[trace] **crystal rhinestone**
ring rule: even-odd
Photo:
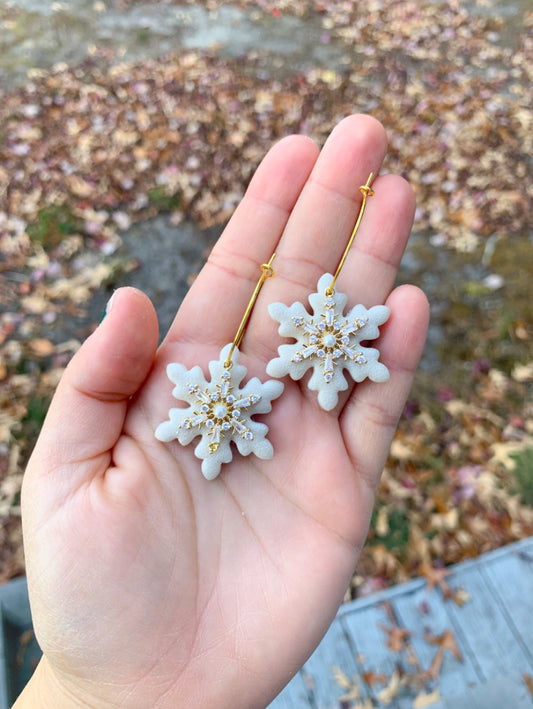
[[[256,394],[252,394],[250,397],[250,402],[251,404],[255,404],[259,402],[261,400],[261,396]]]
[[[238,419],[240,416],[240,412],[238,409],[234,409],[232,412],[232,416],[234,419]]]
[[[205,414],[200,414],[196,416],[195,416],[191,419],[190,420],[191,425],[194,427],[198,426],[203,423],[206,419],[206,418]]]
[[[325,350],[321,348],[322,349],[318,349],[316,353],[317,355],[317,357],[321,358],[325,357]]]
[[[336,359],[340,357],[342,354],[341,350],[337,348],[338,349],[334,349],[333,353],[333,357]]]
[[[334,329],[337,331],[339,331],[341,329],[342,325],[340,322],[336,321],[335,321],[334,325]]]
[[[230,379],[231,375],[229,371],[224,371],[221,376],[222,379],[227,381],[228,380]]]
[[[319,322],[317,326],[319,330],[323,331],[324,330],[326,329],[326,325],[325,322]]]
[[[214,422],[212,419],[208,419],[205,424],[206,428],[210,429],[214,427]]]
[[[217,402],[218,401],[220,397],[219,393],[216,392],[211,394],[211,399],[213,402]]]
[[[353,349],[349,347],[343,345],[341,348],[346,357],[355,361],[358,353]]]
[[[361,354],[360,354],[355,358],[355,362],[359,364],[366,364],[367,362],[366,358]]]
[[[231,426],[229,422],[225,421],[222,424],[222,429],[223,431],[227,431],[230,430]]]
[[[302,326],[304,319],[301,317],[293,317],[292,319],[295,326],[298,327]]]
[[[190,420],[185,420],[181,425],[182,428],[186,429],[190,429],[192,425]]]
[[[309,334],[318,334],[319,331],[317,327],[311,322],[305,322],[303,326],[304,331]]]
[[[226,402],[231,405],[235,401],[235,397],[231,394],[226,397]]]
[[[333,377],[333,373],[331,372],[326,372],[324,375],[324,380],[328,383],[332,381]]]
[[[254,439],[253,433],[249,430],[247,430],[244,434],[244,439],[250,441]]]
[[[334,306],[335,304],[335,299],[332,297],[328,297],[325,302],[326,306],[326,307],[330,308]]]
[[[306,347],[301,351],[301,355],[306,359],[312,355],[316,352],[318,346],[316,345],[310,345]]]
[[[291,361],[297,363],[302,361],[302,355],[298,352],[292,356]]]
[[[311,335],[309,339],[310,344],[316,344],[318,341],[318,337],[315,335]]]
[[[326,324],[330,329],[333,325],[334,321],[334,311],[330,309],[327,309],[325,313],[325,320]]]
[[[346,346],[349,345],[350,341],[350,340],[349,336],[346,335],[341,338],[341,343]]]
[[[210,407],[206,404],[203,404],[200,409],[201,411],[201,412],[205,413],[209,412]]]
[[[243,434],[247,429],[246,428],[240,421],[236,420],[233,421],[233,426],[237,433]]]
[[[198,386],[193,384],[188,384],[187,388],[190,393],[194,393],[198,390]]]

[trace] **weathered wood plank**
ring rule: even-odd
[[[349,679],[360,683],[362,697],[376,699],[382,685],[370,686],[363,679],[363,673],[369,671],[391,677],[398,661],[409,668],[408,652],[394,653],[387,646],[387,635],[381,626],[391,627],[394,623],[411,631],[410,644],[423,670],[429,667],[437,649],[424,638],[425,633],[438,637],[447,629],[452,630],[463,658],[462,663],[446,652],[437,683],[442,700],[430,706],[435,709],[533,709],[533,699],[523,679],[523,674],[533,675],[533,538],[503,548],[452,568],[449,581],[452,586],[462,586],[471,598],[462,608],[443,598],[439,590],[428,591],[424,579],[417,579],[342,606],[329,632],[303,669],[269,709],[338,709],[343,691],[333,677],[332,666],[338,666]],[[411,709],[412,699],[394,699],[390,707]]]
[[[533,670],[530,659],[518,642],[513,629],[509,626],[507,617],[502,612],[501,605],[492,594],[492,588],[488,586],[485,580],[481,564],[460,570],[455,576],[471,597],[461,609],[453,604],[448,604],[448,612],[452,620],[456,636],[461,638],[463,647],[468,652],[473,663],[481,674],[485,682],[497,673],[505,674],[512,671],[529,672]]]
[[[391,622],[386,601],[380,600],[378,603],[364,607],[342,615],[342,623],[349,635],[360,676],[366,673],[391,677],[394,673],[398,659],[398,655],[390,651],[387,646],[387,634],[383,627],[391,627]],[[361,681],[361,695],[377,701],[377,694],[384,684],[374,684]],[[405,653],[402,659],[407,660]]]
[[[443,601],[442,594],[437,590],[428,591],[425,585],[409,593],[396,596],[392,604],[399,623],[411,631],[410,643],[423,669],[429,670],[438,648],[426,640],[425,635],[440,636],[447,630],[453,630],[463,661],[459,661],[449,652],[445,653],[438,683],[441,696],[456,697],[471,685],[482,681],[482,675],[476,670],[476,666],[471,660],[470,648],[465,648],[462,638],[456,636],[448,610],[449,602]],[[450,580],[453,585],[457,584],[457,577]]]
[[[493,560],[488,559],[482,567],[486,582],[495,600],[501,604],[501,609],[514,633],[517,641],[522,647],[530,662],[533,667],[533,538],[530,543],[508,553],[505,557],[499,557]]]
[[[322,709],[338,709],[339,701],[346,691],[335,679],[335,668],[337,668],[351,681],[357,674],[357,667],[340,620],[336,618],[320,645],[306,663],[304,669],[307,676],[307,683],[313,705]]]
[[[460,696],[446,699],[445,709],[532,709],[533,703],[531,696],[519,673],[512,673],[507,675],[496,675],[484,683],[467,690]],[[435,709],[435,705],[430,708]]]

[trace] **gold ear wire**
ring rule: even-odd
[[[353,242],[361,222],[365,209],[368,197],[374,196],[375,193],[371,186],[370,186],[374,176],[372,172],[371,172],[365,185],[361,185],[359,189],[363,195],[363,199],[355,225],[346,248],[337,268],[330,286],[326,291],[326,295],[329,296],[333,295],[335,284],[344,264]]]
[[[268,278],[273,276],[274,272],[272,268],[272,264],[275,258],[276,254],[274,253],[267,264],[262,264],[261,267],[262,274],[255,288],[240,324],[234,339],[227,358],[224,363],[224,368],[229,370],[232,366],[232,356],[235,349],[238,348],[243,338],[246,327],[250,316],[260,291],[264,283]]]

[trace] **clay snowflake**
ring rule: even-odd
[[[272,444],[265,438],[269,428],[265,424],[252,420],[253,415],[271,412],[271,401],[279,397],[283,390],[283,383],[269,380],[262,384],[258,378],[253,378],[240,389],[241,383],[247,373],[247,368],[237,363],[239,352],[235,349],[232,358],[233,366],[228,370],[224,365],[231,348],[229,343],[221,350],[219,359],[208,363],[211,381],[206,380],[200,367],[196,366],[189,370],[181,364],[173,363],[167,366],[167,375],[175,385],[172,396],[189,404],[189,408],[172,408],[169,412],[169,420],[161,423],[154,434],[159,441],[168,442],[177,439],[181,445],[188,445],[197,435],[202,437],[194,451],[196,456],[202,460],[202,473],[209,481],[219,474],[222,464],[230,462],[233,456],[231,441],[235,443],[240,454],[245,456],[251,453],[262,459],[270,459],[273,455]]]
[[[292,344],[281,344],[278,349],[279,357],[270,361],[266,371],[270,376],[282,377],[288,374],[295,380],[300,380],[310,367],[314,370],[308,385],[311,390],[318,391],[318,402],[323,409],[330,410],[336,406],[339,392],[347,389],[348,385],[342,370],[347,369],[354,382],[360,382],[367,378],[378,383],[389,380],[389,372],[386,366],[378,361],[379,353],[377,349],[364,346],[360,343],[379,337],[379,326],[389,318],[390,309],[380,304],[367,309],[362,305],[356,305],[344,316],[343,312],[347,301],[347,296],[334,290],[332,294],[327,295],[334,276],[330,274],[324,274],[318,281],[317,292],[310,295],[309,299],[313,312],[311,316],[302,303],[298,302],[289,307],[279,302],[269,305],[269,312],[272,318],[280,323],[279,334],[297,340]]]

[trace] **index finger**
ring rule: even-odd
[[[300,193],[316,160],[319,150],[313,141],[303,136],[289,136],[276,144],[267,154],[258,168],[242,200],[184,301],[164,341],[164,345],[184,341],[215,345],[220,348],[233,339],[251,294],[261,274],[260,264],[268,261],[278,242]]]

